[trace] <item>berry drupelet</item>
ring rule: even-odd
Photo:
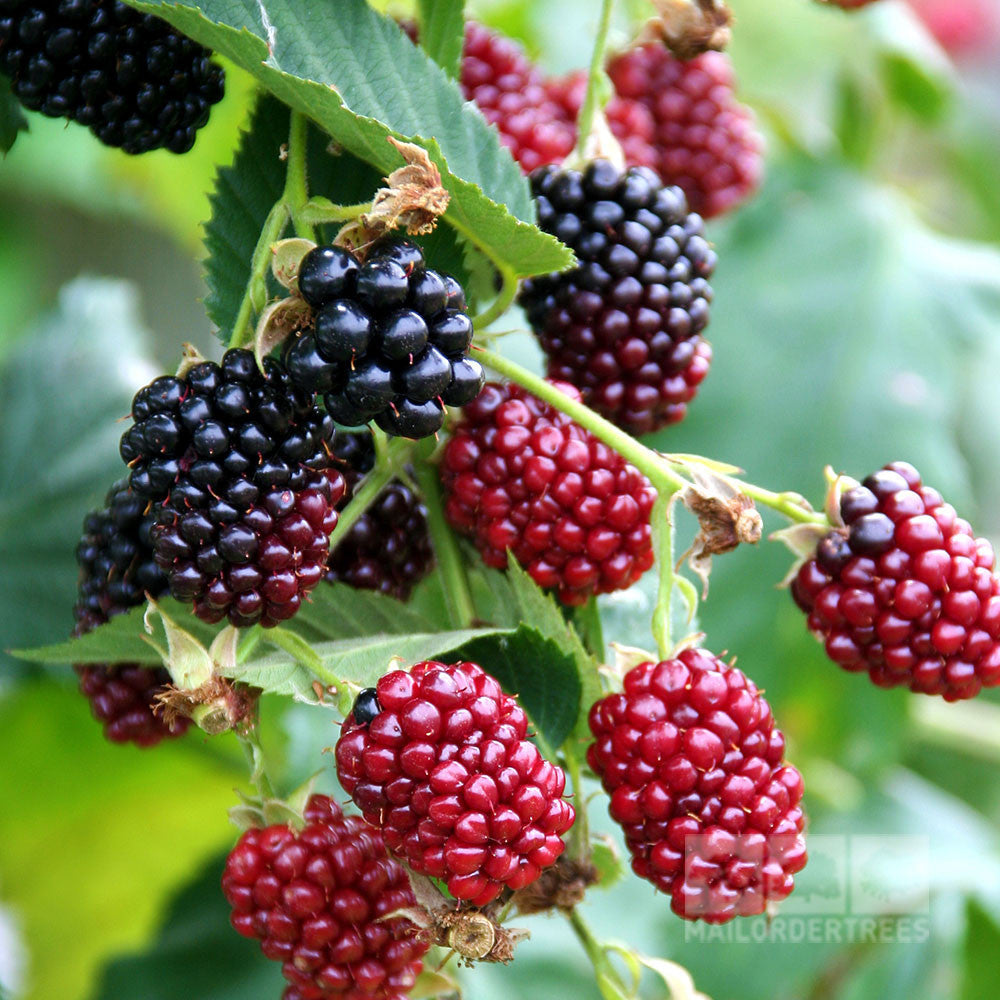
[[[197,131],[207,122],[211,106],[223,97],[224,78],[222,69],[211,61],[209,51],[171,28],[165,21],[132,9],[117,0],[0,0],[0,71],[11,78],[13,92],[26,107],[52,117],[65,117],[87,126],[104,143],[134,154],[161,148],[184,154],[193,145]]]
[[[867,671],[873,682],[882,687],[908,686],[914,692],[939,695],[950,701],[974,697],[982,688],[1000,685],[1000,580],[995,571],[995,555],[989,541],[975,536],[970,526],[933,488],[924,485],[917,470],[907,463],[893,462],[842,494],[838,508],[843,524],[821,539],[814,555],[802,565],[791,585],[791,595],[808,616],[808,628],[824,643],[828,657],[848,671]]]
[[[588,761],[610,796],[609,813],[623,827],[634,871],[671,897],[671,908],[682,918],[716,923],[762,913],[769,902],[785,899],[794,887],[793,875],[805,866],[801,777],[795,768],[783,763],[784,737],[775,727],[769,705],[743,673],[702,649],[686,649],[673,659],[639,664],[625,675],[623,692],[605,697],[592,707],[589,719],[595,741],[588,750]]]
[[[587,404],[632,434],[647,433],[682,419],[709,367],[712,352],[701,334],[708,324],[712,290],[709,283],[717,257],[704,238],[701,216],[688,212],[683,193],[677,187],[664,187],[654,173],[643,167],[621,172],[608,161],[597,160],[582,172],[546,167],[531,177],[540,227],[571,247],[579,260],[577,268],[524,281],[519,299],[548,359],[548,376],[577,386]]]
[[[681,187],[692,210],[707,218],[728,212],[747,199],[759,186],[763,170],[763,143],[751,111],[734,98],[732,65],[727,54],[711,51],[685,62],[675,58],[663,44],[651,43],[626,50],[609,62],[607,69],[622,104],[608,112],[610,128],[621,141],[629,164],[652,167],[666,184]]]
[[[279,824],[245,831],[229,855],[222,879],[223,892],[232,909],[231,923],[242,936],[259,940],[265,956],[281,963],[288,986],[283,1000],[404,1000],[420,971],[428,944],[417,938],[417,929],[404,918],[385,919],[389,913],[416,905],[406,872],[387,855],[380,832],[359,817],[345,817],[337,804],[327,796],[312,795],[306,805],[302,830]]]
[[[576,818],[573,807],[564,799],[565,776],[561,769],[545,760],[527,737],[527,717],[514,698],[503,693],[498,682],[473,663],[446,664],[430,661],[384,675],[375,688],[361,692],[336,747],[337,777],[368,820],[379,826],[387,847],[417,872],[444,880],[452,896],[482,907],[506,888],[517,890],[533,882],[565,849],[561,838]]]
[[[104,507],[87,515],[76,554],[80,569],[78,597],[74,610],[75,635],[82,635],[116,615],[145,603],[147,593],[156,598],[166,591],[166,579],[154,560],[150,538],[153,519],[145,514],[146,502],[132,493],[124,480],[115,484],[108,493]],[[81,691],[89,700],[94,716],[103,724],[105,736],[112,742],[151,746],[168,737],[181,735],[188,727],[188,719],[180,718],[169,727],[154,711],[157,696],[171,680],[166,670],[129,663],[77,665]]]
[[[334,246],[316,247],[302,259],[298,277],[299,294],[315,312],[311,328],[286,342],[285,363],[296,386],[302,391],[322,394],[328,412],[337,423],[353,428],[373,420],[387,433],[415,439],[435,434],[443,424],[445,405],[461,405],[476,398],[485,378],[481,365],[467,357],[473,333],[463,291],[454,279],[426,267],[421,249],[409,241],[382,240],[369,251],[363,263],[349,250]]]
[[[356,588],[374,590],[405,601],[416,583],[430,572],[434,558],[427,525],[426,508],[420,498],[403,482],[395,480],[386,486],[332,550],[328,559],[326,579],[330,582],[342,582]],[[375,465],[375,452],[371,436],[367,431],[358,433],[339,431],[334,438],[333,451],[346,483],[346,492],[338,508],[346,506],[360,481]]]
[[[582,604],[592,595],[630,587],[653,564],[650,517],[656,493],[646,478],[614,451],[562,413],[516,386],[488,382],[481,396],[465,410],[444,450],[440,467],[447,519],[457,530],[472,537],[487,566],[505,568],[508,550],[540,586],[553,589],[562,603]],[[579,398],[572,386],[557,384],[568,395]]]
[[[336,506],[346,488],[329,452],[334,422],[316,408],[311,396],[296,390],[283,366],[268,358],[261,373],[250,351],[235,348],[227,352],[220,363],[201,362],[182,377],[160,377],[136,393],[131,410],[135,424],[121,437],[121,455],[131,469],[130,482],[134,492],[155,505],[156,524],[151,534],[157,563],[165,570],[172,596],[194,604],[195,614],[212,623],[227,617],[232,624],[273,626],[295,614],[303,598],[324,576],[329,536],[337,522]]]

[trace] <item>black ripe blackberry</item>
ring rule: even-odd
[[[78,599],[74,608],[75,634],[80,635],[108,621],[113,616],[144,603],[146,592],[155,597],[166,591],[166,578],[153,559],[150,537],[152,518],[145,513],[146,502],[133,494],[124,480],[115,484],[108,493],[104,508],[87,514],[76,555],[80,568]],[[166,670],[129,663],[77,665],[81,692],[89,699],[94,716],[103,724],[106,737],[113,742],[152,746],[164,738],[178,736],[186,730],[189,720],[179,719],[169,727],[154,711],[156,696],[171,679]]]
[[[337,519],[336,506],[344,492],[344,482],[330,455],[333,422],[316,408],[311,396],[296,390],[281,364],[268,358],[263,375],[249,350],[228,350],[221,363],[201,362],[182,377],[160,377],[136,393],[132,406],[133,426],[121,438],[121,455],[131,468],[131,489],[157,506],[152,538],[157,563],[165,570],[172,596],[193,603],[196,615],[212,623],[227,617],[232,624],[273,626],[295,614],[304,596],[324,577],[329,538]]]
[[[473,333],[462,290],[452,278],[426,268],[421,249],[411,242],[385,239],[373,246],[363,263],[351,252],[336,246],[318,246],[304,257],[298,274],[299,292],[314,312],[313,326],[287,343],[284,360],[298,388],[324,395],[326,408],[337,423],[351,428],[374,420],[386,433],[415,439],[435,434],[442,426],[445,405],[461,406],[477,397],[485,379],[481,365],[467,357]]]
[[[428,532],[425,507],[418,496],[400,480],[394,480],[386,486],[330,553],[326,577],[329,582],[343,582],[357,588],[373,590],[404,600],[408,598],[414,585],[428,573],[433,563],[433,551]],[[357,485],[374,466],[375,456],[371,435],[367,431],[356,433],[339,431],[335,436],[334,451],[347,484],[347,491],[340,506],[346,506]]]
[[[531,174],[532,189],[537,201],[539,226],[573,248],[579,263],[575,269],[526,280],[519,299],[548,359],[548,377],[576,385],[589,405],[631,433],[647,433],[682,419],[710,365],[712,351],[701,335],[708,323],[712,292],[709,282],[717,257],[704,238],[702,217],[689,212],[682,190],[665,186],[650,169],[635,166],[623,173],[609,162],[598,159],[581,172],[548,166]]]
[[[66,117],[88,127],[104,143],[137,155],[160,147],[182,154],[192,147],[197,132],[208,120],[210,109],[223,96],[224,80],[223,70],[211,61],[209,51],[171,28],[166,22],[113,0],[0,0],[0,72],[11,78],[13,92],[25,107],[52,117]]]

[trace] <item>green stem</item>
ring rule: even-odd
[[[480,347],[473,355],[487,367],[507,378],[567,415],[625,458],[646,475],[654,487],[661,493],[672,493],[688,485],[660,455],[650,449],[579,401],[568,396],[547,381],[494,351]]]
[[[352,221],[362,214],[371,211],[372,205],[371,201],[348,205],[338,205],[326,198],[320,197],[315,197],[306,201],[302,206],[299,213],[299,218],[304,222],[317,225],[321,224]]]
[[[578,757],[571,745],[567,744],[563,754],[567,769],[570,775],[575,801],[576,818],[569,832],[568,853],[570,858],[583,862],[589,860],[591,851],[586,797],[583,790],[582,768]]]
[[[250,771],[250,779],[262,801],[275,798],[275,792],[266,771],[264,754],[259,739],[255,721],[253,726],[248,728],[245,733],[239,734],[239,739],[248,763]]]
[[[518,285],[517,277],[512,270],[503,268],[499,271],[502,281],[502,287],[497,297],[489,308],[473,317],[473,327],[478,332],[483,330],[508,310],[517,293]]]
[[[444,516],[437,467],[426,460],[418,460],[414,466],[414,474],[426,507],[428,527],[437,563],[438,571],[441,575],[444,595],[450,622],[455,629],[469,628],[477,618],[465,565],[454,534],[446,522]]]
[[[795,522],[828,525],[828,519],[824,513],[811,510],[800,495],[792,492],[777,493],[739,480],[731,480],[738,489],[756,502],[772,509]]]
[[[585,155],[587,145],[601,101],[601,92],[607,86],[603,68],[613,4],[614,0],[602,0],[602,9],[589,72],[587,92],[578,119],[578,136],[575,154],[578,159]]]
[[[672,598],[675,576],[673,561],[673,544],[674,528],[670,514],[670,505],[673,494],[661,491],[653,508],[652,519],[658,574],[658,592],[652,620],[652,632],[661,659],[668,659],[672,648],[671,633],[672,605]]]
[[[251,340],[253,329],[252,323],[254,315],[262,312],[267,300],[266,274],[270,264],[272,246],[280,237],[289,219],[289,212],[284,199],[279,199],[269,212],[254,251],[251,263],[251,272],[237,316],[228,346],[232,348],[239,347]]]
[[[331,551],[339,544],[365,511],[411,457],[414,444],[411,440],[396,438],[385,449],[384,461],[380,461],[363,479],[346,506],[340,511],[336,527],[330,537],[329,546]]]
[[[291,111],[286,179],[283,198],[294,223],[295,230],[298,236],[315,242],[316,238],[315,230],[310,222],[302,218],[302,211],[308,200],[307,165],[308,141],[308,120],[301,112]]]
[[[608,959],[605,948],[595,936],[576,907],[567,913],[567,919],[593,966],[598,987],[606,1000],[621,1000],[631,994]]]

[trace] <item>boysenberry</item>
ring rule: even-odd
[[[498,682],[473,663],[446,664],[430,661],[384,675],[377,684],[374,706],[370,691],[363,692],[337,743],[336,757],[339,780],[369,821],[379,826],[387,847],[415,871],[444,880],[453,896],[482,907],[505,888],[520,889],[534,881],[565,849],[561,838],[575,820],[574,808],[564,799],[565,776],[560,768],[546,761],[527,737],[527,717],[514,698],[503,693]]]
[[[677,187],[664,187],[652,171],[637,167],[621,173],[607,161],[597,160],[583,172],[546,167],[531,176],[541,228],[558,236],[574,250],[579,264],[572,270],[530,279],[524,283],[519,299],[548,359],[548,376],[578,386],[586,403],[631,433],[647,433],[682,419],[709,367],[712,352],[701,335],[708,323],[712,289],[708,282],[717,259],[704,237],[701,217],[688,213],[684,195]]]
[[[671,896],[671,908],[682,918],[716,923],[763,912],[768,903],[786,898],[793,888],[793,876],[807,861],[803,837],[802,780],[796,769],[784,763],[784,737],[776,727],[768,704],[745,674],[702,649],[687,649],[671,660],[640,663],[624,676],[624,692],[604,697],[592,707],[588,721],[595,740],[588,751],[588,761],[610,797],[609,813],[623,828],[634,872]]]
[[[906,462],[889,464],[840,496],[840,515],[845,527],[836,527],[818,543],[816,554],[801,566],[791,586],[792,597],[808,616],[808,628],[823,642],[828,656],[847,671],[867,671],[873,682],[882,687],[907,686],[914,692],[940,695],[949,701],[973,697],[984,687],[1000,685],[1000,577],[996,575],[994,551],[987,540],[975,537],[971,528],[935,490],[923,485],[919,472]]]
[[[560,412],[516,386],[488,383],[479,398],[466,408],[444,450],[440,467],[448,521],[458,530],[472,537],[487,566],[506,567],[508,550],[540,586],[554,589],[563,603],[580,604],[593,594],[628,588],[653,564],[650,517],[656,494],[647,479],[618,454]],[[558,384],[562,392],[579,398],[572,386]]]

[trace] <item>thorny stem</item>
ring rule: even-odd
[[[275,798],[275,792],[266,771],[265,758],[255,725],[248,727],[246,731],[238,734],[240,742],[247,760],[250,771],[250,778],[258,794],[262,801]]]
[[[250,275],[229,342],[229,348],[239,347],[251,340],[253,316],[261,314],[267,302],[266,276],[271,260],[271,247],[279,239],[290,219],[300,237],[315,240],[315,232],[309,220],[303,217],[303,209],[308,200],[306,167],[308,124],[307,119],[300,113],[292,112],[288,143],[285,185],[281,196],[271,209],[266,219],[252,257]]]
[[[337,524],[329,540],[329,546],[331,551],[339,544],[357,521],[390,481],[396,477],[401,469],[410,459],[414,443],[406,439],[394,439],[386,447],[383,455],[373,468],[364,478],[348,503],[339,514]]]
[[[306,201],[302,206],[299,217],[303,222],[316,225],[328,223],[352,221],[366,212],[371,211],[372,205],[371,201],[348,205],[338,205],[323,197],[315,197]]]
[[[516,295],[518,287],[517,275],[510,268],[500,268],[499,272],[502,280],[502,287],[496,298],[490,307],[475,316],[472,321],[474,329],[478,332],[484,329],[508,310]]]
[[[602,9],[589,72],[588,84],[584,102],[578,118],[578,135],[575,155],[579,158],[584,157],[596,115],[600,109],[602,91],[606,85],[603,67],[612,10],[614,0],[602,0]]]
[[[477,617],[464,562],[455,537],[444,518],[437,468],[427,460],[415,462],[414,474],[426,507],[428,527],[439,571],[442,577],[444,596],[451,625],[457,629],[469,628]]]

